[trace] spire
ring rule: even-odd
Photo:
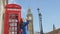
[[[31,0],[28,0],[28,14],[32,14],[31,11],[30,6]]]
[[[43,30],[42,21],[42,16],[41,12],[38,11],[41,9],[37,8],[39,17],[40,22],[39,20],[40,32],[40,34],[43,34]]]
[[[55,25],[53,23],[53,32],[55,29]]]
[[[28,10],[28,14],[32,14],[31,11],[30,7]]]

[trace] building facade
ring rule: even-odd
[[[5,6],[8,2],[8,0],[0,0],[0,34],[3,34],[3,24],[4,26],[3,19],[3,15],[5,11]]]
[[[2,30],[3,18],[3,9],[4,9],[2,0],[0,0],[0,34],[2,34]]]
[[[29,34],[34,34],[33,25],[33,16],[31,12],[31,9],[28,9],[28,12],[27,17],[29,20],[28,28]]]
[[[60,34],[60,29],[55,29],[57,30],[54,30],[50,32],[46,33],[47,34]]]

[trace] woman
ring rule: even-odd
[[[26,26],[29,24],[29,20],[26,19],[26,22],[21,21],[23,22],[20,24],[20,28],[22,32],[22,34],[27,34],[28,31]]]

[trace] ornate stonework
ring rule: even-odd
[[[34,34],[33,25],[33,17],[31,11],[31,9],[28,9],[28,12],[27,17],[29,20],[28,28],[29,34]]]

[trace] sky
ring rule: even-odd
[[[34,25],[34,30],[35,32],[39,32],[40,30],[39,25],[39,21],[37,8],[40,8],[40,12],[42,13],[42,19],[43,29],[44,33],[49,32],[53,30],[53,23],[55,25],[56,29],[60,28],[60,0],[9,0],[9,4],[12,3],[18,4],[21,5],[22,9],[21,13],[22,11],[22,18],[26,18],[26,13],[27,15],[28,8],[30,8],[33,15],[33,17],[34,21],[33,19]]]

